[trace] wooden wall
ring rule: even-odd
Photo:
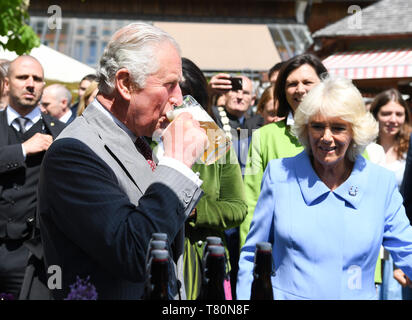
[[[95,18],[136,19],[180,21],[259,23],[295,22],[295,1],[291,0],[210,0],[206,1],[190,0],[84,0],[54,0],[52,3],[61,7],[63,17],[88,17]],[[349,1],[314,0],[309,21],[307,23],[312,33],[317,30],[348,15],[348,6],[355,4],[364,7],[376,2],[367,0]],[[51,5],[51,0],[36,0],[30,2],[29,11],[31,15],[47,16],[47,9]]]

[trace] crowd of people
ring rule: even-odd
[[[269,85],[259,97],[249,76],[218,73],[208,81],[196,63],[181,55],[178,43],[163,30],[145,23],[133,23],[118,30],[105,48],[95,75],[88,75],[79,82],[78,100],[73,103],[71,91],[61,84],[45,85],[43,66],[29,54],[0,64],[0,282],[0,293],[12,294],[16,299],[65,299],[77,278],[88,278],[95,288],[99,299],[142,299],[145,291],[147,249],[153,233],[167,234],[173,271],[168,293],[170,299],[199,300],[203,278],[202,257],[207,236],[221,237],[226,252],[228,277],[225,284],[226,296],[235,299],[250,299],[256,243],[264,241],[272,243],[274,266],[272,281],[274,299],[412,299],[412,253],[412,148],[410,107],[398,90],[391,88],[377,95],[368,107],[358,89],[348,79],[330,76],[321,61],[314,55],[302,54],[275,65],[268,71]],[[223,158],[209,165],[200,162],[199,158],[208,145],[208,133],[190,113],[181,113],[170,123],[168,113],[181,104],[185,95],[193,96],[229,138],[231,146]],[[61,285],[50,288],[47,271],[55,265],[62,271]],[[155,137],[167,127],[168,134],[163,136],[160,150]]]

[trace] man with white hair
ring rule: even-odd
[[[47,266],[59,266],[62,272],[62,289],[52,290],[56,299],[65,298],[77,277],[86,278],[95,286],[99,299],[139,299],[143,297],[147,268],[145,259],[148,245],[153,233],[167,233],[169,245],[173,243],[173,256],[176,268],[175,278],[182,280],[183,228],[187,218],[195,207],[202,193],[200,186],[202,182],[190,168],[207,147],[207,135],[189,113],[182,113],[173,120],[163,138],[165,154],[159,161],[153,158],[151,150],[144,139],[168,124],[166,113],[183,102],[179,82],[182,77],[181,57],[178,45],[172,37],[160,29],[145,23],[132,23],[116,32],[108,44],[100,60],[98,71],[99,92],[93,102],[64,130],[45,155],[39,186],[39,213]],[[169,283],[169,298],[185,298],[184,285],[175,280]]]
[[[60,121],[67,124],[71,123],[75,119],[76,115],[70,110],[71,101],[72,97],[70,92],[64,85],[58,84],[53,84],[48,86],[44,89],[42,97],[40,106],[43,112],[47,113],[53,117],[57,118]]]

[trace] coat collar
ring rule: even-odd
[[[300,189],[307,206],[312,204],[321,197],[330,192],[333,192],[335,195],[344,200],[356,209],[358,208],[366,189],[366,183],[365,174],[367,177],[368,168],[366,160],[362,156],[358,156],[356,160],[351,174],[347,180],[336,189],[332,191],[321,181],[312,167],[308,154],[304,151],[295,157],[295,171]]]
[[[119,161],[132,179],[135,185],[140,189],[140,187],[147,188],[148,184],[146,180],[141,178],[143,173],[152,173],[152,172],[145,159],[137,150],[131,137],[120,127],[116,124],[114,120],[110,118],[110,114],[105,114],[101,109],[102,107],[96,99],[84,110],[83,115],[87,122],[91,123],[96,130],[100,138],[108,149],[110,150],[110,154]]]

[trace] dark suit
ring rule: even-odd
[[[411,134],[409,141],[409,147],[408,149],[406,161],[404,175],[400,191],[403,196],[404,200],[404,204],[407,216],[410,222],[412,222],[412,136]]]
[[[232,115],[225,111],[227,117],[229,121],[229,125],[231,128],[230,132],[232,136],[232,145],[237,155],[239,164],[243,175],[246,164],[249,146],[251,139],[252,134],[258,127],[257,117],[251,117],[246,113],[242,123],[240,122],[238,118]],[[223,128],[222,118],[220,112],[216,106],[212,108],[213,115],[217,125],[221,128]]]
[[[260,114],[256,114],[247,120],[245,126],[250,130],[255,130],[263,126],[264,124],[264,119]]]
[[[68,126],[48,150],[43,161],[39,185],[39,208],[41,233],[44,244],[46,265],[59,265],[63,273],[63,290],[54,290],[53,294],[58,299],[66,297],[70,286],[75,282],[77,276],[84,278],[90,275],[90,282],[95,286],[99,299],[138,299],[142,297],[145,277],[145,256],[149,240],[153,232],[163,232],[168,234],[168,239],[175,240],[177,254],[182,257],[183,249],[183,235],[181,231],[187,217],[196,204],[202,193],[198,186],[179,172],[167,166],[158,165],[154,173],[144,158],[137,150],[131,138],[103,112],[99,109],[96,100],[86,108],[84,113]]]
[[[77,115],[76,114],[76,113],[72,111],[72,113],[69,119],[67,120],[66,125],[71,124],[69,123],[73,122]]]
[[[78,100],[76,103],[75,103],[70,107],[72,112],[76,115],[77,113],[79,102]]]
[[[29,254],[23,243],[33,235],[36,215],[36,197],[37,185],[40,167],[44,152],[24,157],[21,145],[30,136],[20,136],[15,129],[8,125],[6,109],[0,112],[0,246],[0,252],[5,255],[0,260],[0,285],[4,285],[4,289],[0,286],[0,291],[11,289],[16,296],[21,287],[22,278]],[[37,132],[47,133],[55,137],[64,129],[64,124],[46,114],[42,114],[42,118],[29,130],[28,135],[33,135]]]

